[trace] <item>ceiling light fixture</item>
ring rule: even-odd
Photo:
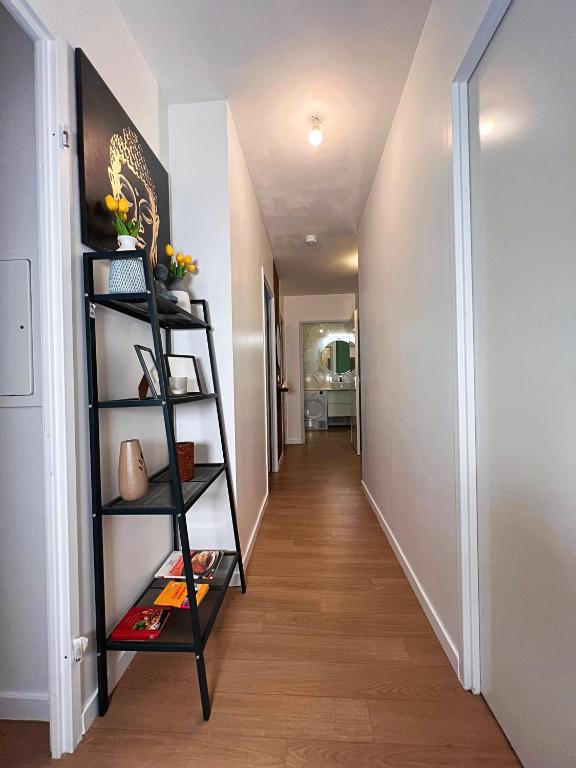
[[[314,234],[310,234],[305,236],[305,241],[307,245],[312,246],[316,245],[318,241],[318,235]]]
[[[319,146],[322,142],[324,137],[320,127],[321,119],[317,116],[312,116],[312,128],[308,135],[308,139],[309,143],[313,146]]]

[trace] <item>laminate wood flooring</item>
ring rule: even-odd
[[[306,446],[288,446],[279,474],[271,477],[270,501],[248,569],[248,592],[230,591],[207,648],[207,667],[213,705],[211,721],[202,722],[194,659],[185,654],[138,654],[114,693],[107,716],[96,721],[74,755],[62,759],[62,768],[347,768],[516,768],[520,765],[484,701],[462,690],[362,492],[360,462],[352,450],[345,429],[309,434]],[[0,726],[0,765],[4,768],[47,768],[47,725],[2,722]]]

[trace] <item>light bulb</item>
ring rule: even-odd
[[[318,146],[322,143],[323,139],[323,135],[319,125],[315,124],[310,131],[308,135],[308,139],[309,143],[313,146]]]
[[[321,120],[317,115],[313,115],[311,119],[312,123],[312,127],[308,135],[308,139],[309,143],[313,146],[318,146],[322,143],[323,139],[323,134],[320,128],[320,124]]]

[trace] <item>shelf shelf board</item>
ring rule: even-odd
[[[146,293],[128,293],[124,294],[118,293],[111,294],[93,294],[88,297],[91,302],[99,306],[103,306],[142,321],[150,323],[151,319],[148,302],[150,296]],[[167,300],[157,296],[156,300],[159,326],[163,328],[178,329],[209,329],[209,324]]]
[[[158,639],[154,641],[123,641],[113,640],[109,636],[106,642],[106,650],[126,650],[172,652],[193,651],[201,650],[194,645],[189,609],[172,609],[172,614]],[[210,588],[200,605],[198,611],[202,637],[202,649],[207,642],[233,575],[239,560],[237,553],[226,551],[213,579],[208,582]],[[153,579],[132,607],[152,606],[169,579]]]
[[[135,501],[125,501],[120,496],[101,507],[102,514],[109,515],[151,515],[174,514],[178,511],[172,497],[170,480],[169,467],[165,467],[150,478],[149,490],[144,497]],[[224,471],[227,466],[223,463],[204,463],[195,465],[195,478],[191,481],[181,483],[185,511],[188,511],[210,486]]]
[[[159,398],[151,398],[149,397],[143,400],[136,398],[124,398],[98,402],[97,407],[103,409],[134,407],[149,407],[162,406],[163,401]],[[168,404],[175,405],[185,403],[212,400],[216,398],[216,393],[201,394],[197,393],[190,393],[185,395],[173,395],[168,398]]]

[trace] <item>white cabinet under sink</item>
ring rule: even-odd
[[[348,423],[353,416],[354,406],[353,391],[348,389],[344,390],[327,390],[328,412],[328,417],[329,423]]]

